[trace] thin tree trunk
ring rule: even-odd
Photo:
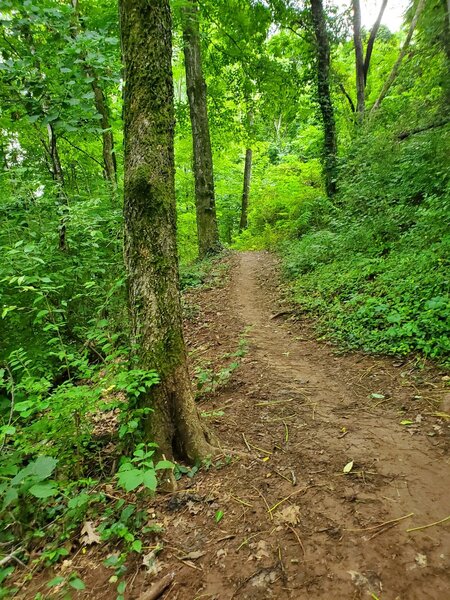
[[[248,205],[249,199],[251,178],[252,164],[252,149],[248,148],[246,151],[245,159],[243,192],[242,196],[241,213],[240,219],[239,232],[241,232],[248,227]]]
[[[318,99],[322,115],[324,134],[324,169],[326,189],[328,196],[331,197],[336,193],[337,147],[336,129],[333,105],[331,98],[329,73],[330,71],[330,50],[328,37],[326,26],[322,0],[311,0],[312,18],[317,47],[317,71]]]
[[[87,71],[93,80],[91,84],[94,95],[94,101],[97,112],[101,115],[102,137],[102,148],[105,178],[110,182],[115,193],[117,186],[117,169],[116,158],[114,148],[114,140],[110,120],[109,111],[105,95],[99,84],[98,79],[96,75],[88,65]]]
[[[105,95],[99,83],[98,77],[94,70],[88,63],[84,54],[82,58],[84,65],[84,69],[91,80],[91,87],[94,94],[94,102],[97,112],[101,115],[102,137],[102,150],[104,170],[104,176],[111,184],[114,197],[117,189],[117,167],[116,158],[114,150],[114,139],[111,127],[109,109]],[[72,36],[75,38],[80,26],[80,21],[78,11],[78,0],[71,0],[71,4],[74,12],[73,15]]]
[[[52,178],[56,183],[59,208],[61,214],[59,228],[59,249],[65,251],[68,249],[66,236],[67,232],[67,222],[68,212],[67,199],[64,188],[65,184],[64,175],[60,160],[57,144],[57,136],[51,123],[47,124],[48,140],[48,153],[50,157],[52,168]]]
[[[388,0],[383,0],[377,19],[374,24],[371,30],[366,50],[366,53],[364,63],[364,82],[366,86],[370,63],[374,45],[378,32],[385,9],[387,5]]]
[[[404,58],[406,54],[419,18],[422,11],[425,5],[426,0],[419,0],[404,43],[397,59],[391,71],[391,72],[371,110],[372,114],[380,107],[381,103],[389,91],[397,76]]]
[[[199,253],[200,258],[215,253],[220,250],[220,245],[216,214],[212,154],[208,119],[206,85],[203,74],[202,65],[197,0],[187,0],[183,9],[183,40],[186,75],[187,92],[189,101],[193,141],[194,170],[196,202],[197,226]]]
[[[128,293],[132,330],[132,343],[136,348],[138,367],[145,370],[155,369],[159,374],[161,382],[140,397],[140,407],[148,407],[152,411],[144,423],[146,440],[159,444],[159,453],[169,457],[175,455],[192,461],[210,454],[212,449],[208,442],[194,402],[187,365],[187,356],[183,336],[177,255],[174,168],[174,126],[173,85],[171,61],[172,46],[171,19],[169,0],[120,0],[120,24],[125,75],[124,118],[125,179],[124,183],[125,261],[128,279]]]
[[[357,103],[356,110],[360,120],[362,120],[365,109],[365,87],[364,64],[364,56],[361,35],[361,12],[359,0],[352,0],[353,12],[353,33],[355,56],[356,78]]]

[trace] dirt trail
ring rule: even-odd
[[[448,600],[450,596],[450,521],[419,531],[407,532],[408,528],[430,524],[450,516],[450,476],[448,446],[448,421],[436,414],[439,400],[449,400],[444,374],[432,369],[418,371],[412,362],[370,357],[359,353],[339,356],[335,347],[316,341],[309,322],[293,320],[281,296],[276,260],[265,251],[233,254],[226,285],[191,291],[186,298],[186,336],[193,364],[205,373],[208,367],[224,373],[244,336],[249,347],[239,366],[221,389],[201,400],[198,407],[222,443],[225,456],[191,478],[183,477],[177,494],[159,495],[148,505],[149,524],[163,527],[163,533],[142,538],[146,553],[159,544],[163,547],[147,573],[139,555],[128,571],[126,599],[140,599],[151,584],[174,571],[174,584],[162,597],[166,600],[348,600],[369,598],[383,600]],[[115,597],[115,586],[109,582],[112,572],[101,565],[105,553],[100,546],[83,557],[80,549],[69,566],[83,577],[87,590],[78,596],[99,600]],[[346,475],[342,468],[352,460],[354,468]],[[227,460],[227,449],[232,449],[240,455]]]
[[[450,523],[407,534],[406,529],[435,522],[450,515],[450,469],[441,434],[447,426],[422,413],[432,409],[420,400],[416,385],[390,360],[372,359],[362,355],[336,356],[332,347],[316,342],[305,327],[275,316],[280,312],[276,263],[268,253],[241,253],[236,260],[228,290],[209,292],[209,310],[221,312],[208,320],[207,334],[211,340],[212,326],[224,346],[236,333],[236,325],[247,330],[249,352],[233,383],[216,401],[216,407],[226,407],[219,433],[225,446],[245,450],[247,442],[255,461],[241,461],[221,473],[215,483],[219,505],[224,509],[223,532],[237,537],[223,544],[224,549],[203,564],[204,578],[198,578],[197,596],[180,593],[177,598],[245,598],[345,599],[360,598],[440,600],[450,598]],[[399,424],[405,413],[418,421],[410,428]],[[224,492],[246,502],[248,506],[220,498]],[[266,503],[270,507],[292,494],[278,509],[268,513]],[[379,524],[411,514],[407,519],[378,528]],[[345,476],[343,466],[354,460],[352,472]],[[228,515],[225,506],[231,506],[236,515]],[[371,392],[386,397],[373,399]],[[240,546],[247,537],[250,543]]]

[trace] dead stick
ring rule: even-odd
[[[410,517],[414,515],[414,513],[408,513],[410,514],[391,520],[387,521],[371,527],[360,529],[345,529],[345,531],[356,532],[360,532],[371,531],[382,528],[387,525],[401,521]]]
[[[158,599],[171,584],[175,577],[175,572],[171,572],[160,580],[160,581],[155,584],[146,592],[140,596],[139,600],[154,600]]]
[[[408,533],[411,532],[426,529],[445,522],[449,520],[450,520],[450,515],[447,517],[435,522],[425,525],[413,528],[411,528],[406,530]]]
[[[289,526],[288,527],[294,534],[303,552],[304,558],[306,555],[306,554],[304,546],[299,536],[293,527]]]

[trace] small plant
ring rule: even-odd
[[[130,492],[142,486],[146,489],[152,492],[156,491],[158,481],[157,478],[157,472],[163,470],[173,470],[175,466],[173,463],[167,460],[162,460],[155,463],[153,458],[157,444],[139,444],[134,451],[132,458],[124,458],[117,475],[118,484],[126,491]]]

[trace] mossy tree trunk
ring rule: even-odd
[[[169,0],[119,0],[122,47],[125,72],[124,112],[125,162],[124,198],[125,242],[125,262],[127,271],[129,304],[132,327],[132,341],[135,345],[139,368],[157,370],[162,381],[142,396],[141,405],[151,407],[153,411],[143,424],[147,439],[159,444],[159,452],[167,457],[175,455],[191,461],[210,454],[212,449],[208,442],[194,402],[187,365],[186,351],[183,337],[177,257],[174,170],[174,126],[173,85],[171,65],[172,39]]]
[[[317,56],[317,72],[318,100],[322,115],[324,134],[324,169],[326,189],[328,196],[332,197],[336,192],[337,160],[337,145],[336,128],[334,112],[331,96],[330,85],[330,49],[322,0],[311,0],[311,8],[313,27],[316,40]]]
[[[190,117],[192,128],[197,227],[199,252],[200,258],[220,251],[220,246],[216,212],[212,154],[208,119],[206,86],[202,66],[198,10],[197,0],[187,0],[183,10],[183,41],[185,64],[187,92],[190,109]]]

